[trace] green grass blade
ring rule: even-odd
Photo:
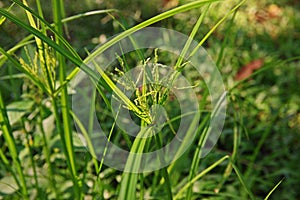
[[[0,26],[5,22],[6,18],[5,16],[1,16],[0,19]],[[8,9],[7,7],[7,12],[8,10],[9,12],[14,5],[14,3],[10,5]]]
[[[175,69],[181,68],[180,67],[186,54],[187,53],[190,46],[196,34],[200,27],[207,12],[209,8],[210,4],[208,4],[205,10],[202,12],[193,28],[193,29],[190,35],[189,36],[188,41],[186,42],[184,47],[175,65]]]
[[[84,17],[95,15],[104,14],[108,14],[112,12],[116,12],[119,10],[113,9],[104,9],[106,10],[101,10],[87,11],[89,12],[82,13],[68,17],[67,17],[63,19],[62,18],[62,23],[66,23],[74,20],[83,18]]]
[[[93,157],[94,158],[98,157],[97,156],[95,152],[94,148],[92,144],[92,142],[87,131],[84,126],[79,119],[75,114],[75,113],[70,110],[69,111],[72,117],[76,123],[78,127],[81,131],[83,135],[84,139],[85,138],[88,151],[90,152]],[[98,163],[94,161],[95,167],[98,172]]]
[[[231,157],[232,161],[234,162],[235,159],[237,154],[238,143],[239,143],[238,141],[239,137],[238,139],[239,131],[240,131],[235,122],[235,126],[233,132],[234,132],[234,136],[232,137],[234,137],[233,141],[234,139],[233,149]],[[229,177],[232,171],[232,167],[231,163],[228,163],[228,164],[224,172],[222,179],[218,185],[214,190],[218,193],[225,182]]]
[[[77,57],[73,55],[62,47],[54,42],[42,33],[39,31],[28,25],[24,23],[20,20],[6,11],[2,9],[0,9],[0,14],[2,14],[15,23],[25,29],[32,34],[38,37],[54,49],[73,63],[77,66],[80,67],[86,73],[92,78],[97,81],[98,81],[99,77],[95,72],[82,62],[82,60]],[[116,87],[113,83],[108,76],[105,76],[107,82],[108,80],[109,84],[109,85],[112,90],[116,88]],[[118,95],[124,99],[127,98],[121,91],[118,91]],[[70,80],[67,76],[61,84],[63,85]],[[80,69],[78,67],[78,70],[74,70],[72,73],[72,77],[74,77],[79,70]],[[132,108],[136,107],[133,103],[129,103]],[[135,108],[136,112],[137,111],[139,109]],[[105,84],[104,87],[106,86]]]
[[[198,133],[203,130],[199,139],[196,151],[194,152],[194,156],[192,162],[191,168],[190,168],[188,180],[191,181],[195,175],[200,162],[200,158],[202,151],[202,149],[206,141],[206,137],[208,129],[207,124],[210,118],[210,115],[207,115],[203,120],[200,125],[197,131]],[[190,199],[192,196],[192,190],[193,184],[191,184],[191,186],[187,189],[186,194],[186,199]]]
[[[35,41],[30,41],[31,37],[27,37],[25,38],[20,42],[10,49],[6,51],[8,55],[11,55],[16,51],[22,47],[23,47],[34,42]],[[0,57],[0,69],[7,60],[7,57],[6,56],[2,54]]]
[[[241,7],[247,0],[243,0],[232,9],[223,17],[216,23],[214,27],[210,29],[210,30],[203,38],[199,43],[197,47],[195,47],[195,49],[191,52],[190,57],[192,57],[203,44],[216,29],[232,14],[235,13],[237,9]]]
[[[11,167],[11,163],[10,162],[6,156],[3,152],[1,148],[0,149],[0,157],[2,161],[5,166],[5,169],[10,172],[14,179],[19,189],[20,188],[22,187],[20,183],[19,178],[18,179],[17,175]],[[21,197],[22,195],[22,193],[18,193],[20,194]]]
[[[197,129],[198,123],[200,118],[200,114],[199,111],[194,114],[194,116],[193,121],[191,123],[187,132],[182,140],[182,142],[180,146],[179,146],[177,151],[174,157],[174,161],[178,159],[184,152],[186,147],[189,146],[186,144],[190,143],[191,138],[193,138],[194,133]]]
[[[271,195],[283,181],[285,179],[283,179],[279,181],[268,194],[264,199],[264,200],[268,200]]]
[[[133,45],[133,46],[136,51],[137,57],[138,55],[139,60],[145,62],[145,59],[143,53],[136,42],[133,38],[129,36],[129,38],[131,42]],[[117,18],[116,20],[116,17],[111,14],[109,14],[110,17],[119,24],[121,28],[125,31],[128,29],[128,25],[127,24],[123,25]],[[125,62],[126,62],[124,58],[124,56],[122,48],[120,46],[121,50],[124,63]],[[127,67],[128,67],[126,63],[125,65]],[[128,69],[130,68],[125,68]]]
[[[187,182],[179,191],[174,198],[174,200],[178,199],[180,198],[182,193],[186,190],[194,183],[199,179],[201,178],[213,169],[223,162],[227,159],[229,159],[229,156],[227,155],[223,157],[214,163],[210,166],[208,167],[196,176],[190,181]]]
[[[84,17],[86,17],[94,15],[107,13],[112,12],[117,12],[117,10],[113,9],[108,9],[106,10],[99,10],[91,11],[79,14],[62,19],[62,22],[65,23]],[[23,39],[17,44],[9,50],[7,51],[10,55],[11,54],[20,48],[27,45],[28,44],[32,43],[34,41],[29,41],[35,36],[33,35],[29,35]],[[50,31],[54,32],[56,31],[52,28],[55,24],[50,24],[41,17],[35,13],[29,8],[25,6],[20,2],[17,4],[21,4],[23,8],[28,10],[34,16],[44,23],[41,24],[47,26]],[[65,45],[69,51],[74,53],[77,54],[76,52],[71,46],[65,39],[61,37],[61,40]],[[68,76],[67,80],[69,80],[68,82],[79,72],[79,68],[76,68],[76,71],[75,71]],[[1,55],[0,58],[0,67],[4,64],[6,60],[6,56]],[[7,18],[3,16],[2,16],[2,18]],[[79,58],[80,58],[78,54],[77,56]]]
[[[168,199],[172,200],[173,198],[171,182],[170,177],[166,166],[165,168],[160,169],[160,171],[165,182],[163,183],[165,184],[167,193]],[[159,133],[154,136],[159,149],[161,149],[163,147],[161,133]],[[159,156],[159,159],[160,163],[164,165],[165,162],[164,155],[162,155],[161,153],[157,156]]]
[[[236,165],[230,160],[232,166],[235,172],[243,187],[249,196],[251,200],[254,200],[255,199],[253,194],[248,187],[241,173]]]
[[[265,129],[262,133],[262,135],[255,147],[252,154],[249,159],[249,165],[246,170],[244,174],[244,177],[247,179],[252,174],[254,166],[256,162],[255,162],[258,156],[261,152],[261,150],[264,144],[266,143],[269,136],[272,132],[274,127],[273,126],[280,117],[279,116],[279,112],[275,113],[270,120],[270,123],[267,127],[267,123]],[[254,183],[249,182],[250,186]]]
[[[106,154],[108,149],[108,145],[111,140],[111,138],[113,134],[114,128],[115,130],[116,122],[117,118],[118,118],[120,107],[119,107],[118,111],[115,116],[115,120],[112,125],[108,136],[106,145],[104,149],[102,157],[100,163],[99,169],[97,171],[97,179],[99,179],[99,175],[102,169],[104,162]]]
[[[26,141],[29,154],[30,159],[33,172],[34,186],[37,192],[37,196],[40,196],[40,192],[39,187],[40,189],[38,178],[36,162],[34,158],[33,149],[31,144],[30,143],[30,134],[26,129],[25,125],[25,121],[23,118],[21,121],[22,123],[22,127],[24,128],[22,128],[26,135]]]

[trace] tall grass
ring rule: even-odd
[[[199,30],[210,8],[218,0],[203,0],[193,1],[164,12],[140,23],[124,31],[120,34],[107,42],[82,60],[74,48],[65,38],[64,27],[67,22],[92,15],[116,12],[112,9],[93,11],[69,17],[65,17],[65,5],[63,0],[52,0],[53,23],[47,22],[43,15],[42,4],[40,0],[36,1],[37,12],[33,10],[26,0],[21,1],[13,0],[14,4],[25,11],[28,23],[12,13],[7,9],[0,8],[1,21],[9,20],[27,31],[29,35],[8,51],[1,48],[0,67],[10,62],[34,84],[45,99],[51,102],[50,112],[55,116],[55,131],[62,145],[63,159],[67,164],[67,172],[62,169],[57,169],[57,163],[53,163],[54,146],[47,135],[43,123],[47,111],[42,101],[37,105],[37,125],[42,136],[42,147],[48,174],[47,179],[52,189],[46,190],[41,184],[41,172],[36,169],[39,165],[34,156],[32,147],[29,148],[31,161],[34,172],[35,187],[31,187],[32,180],[20,159],[20,150],[18,149],[6,108],[5,102],[0,91],[0,119],[1,129],[9,152],[0,151],[0,157],[6,168],[13,176],[21,193],[22,198],[27,199],[37,198],[41,200],[44,196],[43,192],[47,193],[46,198],[62,199],[66,198],[75,199],[84,199],[90,197],[94,199],[115,198],[122,200],[127,199],[133,200],[137,198],[142,199],[148,198],[163,199],[195,199],[193,191],[194,184],[218,166],[227,166],[222,176],[221,182],[217,188],[217,195],[233,170],[248,198],[255,199],[253,194],[235,163],[236,156],[239,143],[239,129],[238,122],[235,123],[232,154],[222,156],[204,169],[199,170],[201,151],[204,145],[210,117],[215,111],[208,115],[200,114],[204,119],[198,127],[196,123],[191,125],[189,132],[197,130],[196,149],[192,154],[191,165],[183,181],[174,181],[171,177],[176,175],[176,166],[181,163],[175,161],[170,166],[154,172],[140,173],[125,172],[120,175],[116,171],[111,172],[104,164],[105,155],[99,162],[95,157],[95,151],[88,133],[76,115],[72,112],[68,90],[68,83],[75,78],[81,69],[97,82],[98,75],[85,64],[91,62],[97,56],[121,40],[146,27],[184,12],[199,9],[201,14],[190,32],[189,39],[176,62],[174,68],[179,75],[182,71],[183,63],[191,43]],[[151,118],[133,101],[126,96],[109,74],[97,66],[97,69],[103,80],[97,88],[102,98],[106,98],[106,93],[114,93],[141,121],[141,127],[145,127],[152,123]],[[131,153],[142,153],[150,149],[153,144],[159,149],[163,144],[163,136],[159,133],[152,141],[143,137],[153,135],[152,127],[149,128],[142,128],[137,137],[130,144],[130,139],[126,139]],[[188,57],[193,55],[225,20],[232,16],[231,25],[238,9],[246,1],[241,1],[233,7],[203,36],[198,45]],[[73,119],[87,141],[87,147],[92,157],[85,153],[85,160],[83,165],[78,158],[80,153],[76,152],[76,148],[74,136]],[[36,49],[34,58],[26,62],[25,60],[14,55],[17,51],[33,44]],[[141,159],[129,156],[125,167],[126,171],[138,171],[142,163]],[[62,182],[57,174],[64,173],[65,181],[72,180],[72,192],[66,197],[62,196],[65,191],[61,187]],[[199,102],[201,110],[205,110],[206,100],[209,95],[208,90],[204,90],[203,98]],[[147,102],[148,87],[142,86],[140,97],[145,98],[143,102]],[[110,128],[108,140],[113,139],[113,134],[116,130],[115,120]],[[217,63],[221,62],[227,40],[225,39]],[[19,192],[17,188],[12,198],[18,198]],[[110,108],[110,101],[106,99],[105,104]],[[159,93],[160,91],[153,89],[150,93]],[[199,119],[200,115],[196,115],[194,122]],[[53,34],[52,38],[48,37],[49,31]],[[230,25],[226,34],[230,35]],[[257,147],[254,159],[260,147]],[[160,162],[164,162],[163,158],[159,158]],[[235,116],[236,122],[240,116]],[[13,164],[9,166],[10,158]],[[93,99],[97,98],[95,92]],[[116,177],[121,176],[121,181]],[[144,73],[144,79],[148,76]],[[181,153],[181,147],[177,153]],[[166,90],[167,96],[170,91]],[[28,135],[27,141],[31,140]],[[157,102],[165,103],[163,100]],[[92,179],[92,186],[89,184]],[[145,60],[140,60],[145,64]],[[68,66],[76,65],[72,68]],[[278,187],[279,183],[273,188]],[[111,173],[114,178],[110,177]],[[96,108],[88,108],[92,110]]]

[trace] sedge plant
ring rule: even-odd
[[[133,113],[138,120],[142,128],[135,139],[130,138],[119,130],[115,121],[112,122],[107,139],[119,142],[123,136],[127,147],[131,153],[141,153],[152,150],[151,147],[162,148],[165,139],[161,132],[150,139],[146,137],[154,135],[153,124],[157,116],[151,112],[150,107],[154,104],[165,105],[171,94],[169,89],[153,84],[148,85],[144,84],[141,88],[136,88],[135,98],[128,98],[117,85],[112,76],[125,74],[130,68],[125,57],[117,57],[121,68],[110,75],[94,62],[94,58],[121,40],[146,27],[181,13],[197,9],[202,12],[190,33],[189,38],[173,66],[174,72],[169,81],[173,83],[184,70],[185,64],[184,58],[193,55],[225,20],[232,16],[231,23],[233,23],[237,9],[243,5],[245,1],[239,2],[205,34],[190,55],[186,55],[190,46],[210,9],[210,5],[217,3],[217,0],[200,0],[187,3],[157,15],[128,29],[123,26],[124,31],[101,46],[93,52],[88,54],[83,60],[64,36],[64,31],[68,22],[93,15],[104,14],[109,14],[117,23],[122,24],[110,13],[117,12],[113,9],[92,11],[69,17],[65,14],[64,0],[52,0],[53,23],[49,23],[45,18],[40,0],[36,0],[37,11],[33,10],[26,0],[21,1],[12,0],[12,4],[23,9],[27,17],[27,22],[14,15],[7,9],[0,8],[1,22],[9,20],[27,31],[29,35],[9,50],[0,47],[0,68],[7,63],[11,63],[38,89],[41,98],[48,99],[44,101],[36,101],[36,121],[39,132],[41,133],[43,152],[47,166],[47,176],[51,186],[50,192],[43,188],[48,193],[45,198],[63,199],[63,198],[84,199],[89,197],[93,199],[114,198],[122,200],[127,199],[145,199],[146,195],[158,199],[193,199],[193,185],[216,167],[227,163],[223,178],[217,188],[219,192],[233,170],[243,188],[249,198],[254,199],[254,195],[248,187],[241,173],[235,163],[238,145],[238,125],[236,124],[234,130],[234,147],[231,155],[224,155],[208,167],[199,171],[201,149],[205,143],[209,119],[217,110],[212,111],[204,116],[200,124],[191,123],[187,136],[197,129],[196,146],[187,178],[178,184],[180,188],[174,186],[171,176],[176,174],[176,161],[169,166],[153,172],[141,173],[134,173],[126,172],[116,175],[117,185],[110,175],[116,173],[104,165],[106,149],[102,152],[103,156],[101,160],[96,159],[96,150],[89,135],[90,130],[86,130],[79,118],[71,109],[69,84],[76,76],[80,70],[84,71],[94,82],[97,88],[91,99],[96,99],[98,92],[110,112],[112,107],[106,93],[114,94],[116,99],[122,102],[129,111]],[[22,165],[5,103],[0,90],[0,120],[1,130],[9,152],[0,151],[1,160],[14,178],[20,191],[15,193],[25,199],[35,198],[42,198],[40,175],[38,171],[38,164],[33,155],[33,148],[30,144],[30,135],[23,118],[23,125],[27,138],[27,143],[31,165],[34,171],[33,179],[36,187],[29,185],[32,181]],[[55,164],[52,155],[54,148],[46,133],[44,123],[46,113],[51,112],[55,122],[55,130],[61,144],[62,156],[66,163],[67,170],[67,177],[71,180],[72,190],[71,195],[62,197],[64,192],[59,185],[61,181],[56,174]],[[73,127],[75,121],[85,139],[88,152],[85,156],[84,164],[78,162]],[[143,67],[143,73],[141,73],[141,79],[145,84],[150,75],[147,66],[149,61],[142,51],[135,52]],[[129,171],[136,171],[143,164],[141,160],[128,156],[125,168]],[[27,55],[27,59],[15,55],[18,50],[27,49],[31,46],[35,46],[34,56]],[[178,115],[166,123],[169,130],[175,138],[173,122],[184,116]],[[205,109],[206,100],[209,94],[206,89],[200,102],[200,109]],[[163,66],[159,61],[159,52],[155,49],[153,66]],[[86,65],[93,61],[97,71],[102,78],[99,82],[97,74]],[[224,44],[217,63],[221,61],[225,46]],[[195,115],[194,122],[200,119],[200,115]],[[51,106],[46,109],[45,102],[50,102]],[[164,162],[163,156],[159,156],[158,161]],[[13,167],[9,166],[9,159],[12,159]],[[179,147],[178,154],[182,153],[183,148]],[[91,107],[91,112],[96,111],[96,107]],[[48,37],[49,30],[54,37]],[[153,72],[154,79],[160,79]],[[36,189],[37,197],[33,194]],[[110,188],[110,183],[114,189]],[[273,188],[278,187],[279,183]],[[130,80],[126,84],[130,84]]]

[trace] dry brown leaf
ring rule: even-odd
[[[242,80],[248,77],[256,70],[262,67],[264,63],[264,59],[260,58],[262,59],[258,59],[251,62],[241,68],[238,72],[235,77],[236,80]]]
[[[280,16],[281,16],[282,12],[281,8],[275,4],[271,4],[268,8],[267,11],[270,18],[276,18]]]
[[[255,16],[255,20],[259,23],[263,23],[268,21],[274,18],[279,18],[282,14],[282,10],[279,6],[275,4],[271,4],[266,8],[256,11]]]

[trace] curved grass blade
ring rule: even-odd
[[[0,9],[0,14],[4,15],[6,17],[19,26],[23,28],[35,36],[36,36],[46,43],[54,49],[63,55],[72,62],[76,65],[79,66],[83,63],[82,62],[78,57],[76,57],[69,52],[68,52],[63,48],[54,42],[49,38],[43,34],[43,33],[36,29],[28,25],[19,19],[15,16],[6,11],[7,10]]]
[[[25,46],[34,42],[35,41],[30,41],[31,37],[27,37],[25,38],[20,42],[16,45],[10,49],[6,51],[8,55],[11,55],[12,54],[20,48]],[[0,57],[0,69],[3,65],[7,60],[7,57],[6,56],[2,54]]]
[[[87,61],[87,62],[91,60],[96,56],[100,54],[113,45],[124,38],[125,38],[135,32],[142,29],[143,28],[160,21],[164,19],[168,18],[177,14],[197,8],[201,7],[209,3],[220,1],[221,0],[197,0],[199,1],[194,1],[181,6],[175,8],[158,15],[151,18],[127,30],[123,32],[114,38],[103,45],[84,60]]]
[[[82,61],[82,60],[72,55],[59,45],[54,42],[42,33],[36,29],[24,23],[17,18],[6,11],[2,9],[0,9],[0,13],[4,15],[18,25],[22,27],[31,33],[38,37],[45,42],[54,49],[72,62],[79,67],[85,72],[92,78],[97,81],[98,81],[99,77],[96,73],[85,64]],[[139,110],[133,103],[129,103],[130,100],[129,100],[119,89],[117,94],[118,94],[121,99],[128,99],[128,100],[124,102],[130,107],[137,111],[139,114],[138,110]],[[103,71],[102,75],[103,77],[105,76],[105,80],[111,90],[115,90],[117,88],[111,79],[107,76],[103,75],[105,74]],[[64,84],[65,80],[61,83]],[[73,73],[76,74],[76,72]]]

